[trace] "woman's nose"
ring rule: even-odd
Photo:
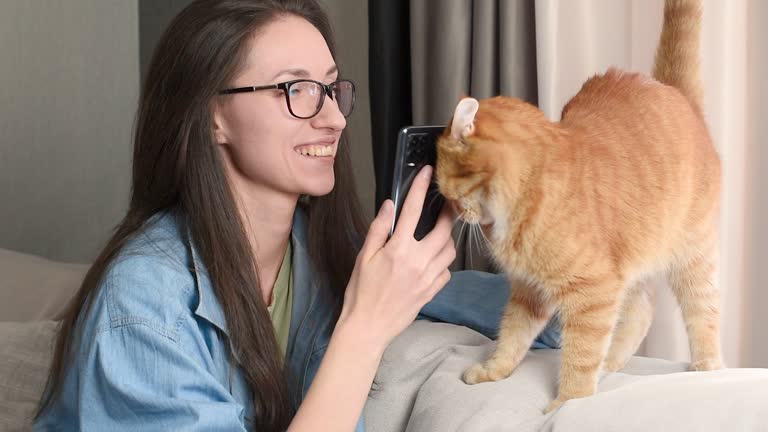
[[[313,126],[320,128],[328,128],[336,130],[343,130],[346,125],[346,119],[341,112],[337,103],[336,100],[329,98],[331,97],[326,96],[320,111],[313,119]]]

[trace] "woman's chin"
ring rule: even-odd
[[[303,194],[316,197],[324,196],[329,194],[333,190],[335,183],[335,181],[332,177],[330,181],[315,182],[313,184],[305,186]]]

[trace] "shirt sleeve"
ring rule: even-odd
[[[173,332],[139,321],[117,326],[98,334],[79,364],[78,418],[81,430],[126,431],[130,432],[183,430],[188,431],[245,431],[244,407],[235,401],[226,387],[203,366],[203,362],[187,353],[174,337]]]
[[[418,318],[454,324],[468,327],[492,339],[497,339],[500,321],[510,296],[510,287],[507,277],[503,274],[499,274],[469,270],[453,272],[451,280],[421,311]],[[532,348],[560,348],[560,328],[558,320],[554,317],[532,344]]]

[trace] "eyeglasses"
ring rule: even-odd
[[[217,93],[221,95],[252,92],[263,90],[276,89],[283,90],[289,111],[293,116],[302,119],[308,119],[318,114],[322,108],[326,95],[332,100],[336,102],[340,111],[344,117],[348,117],[353,109],[355,98],[355,87],[353,82],[348,80],[338,80],[327,85],[313,80],[301,79],[271,85],[242,87],[222,90]]]

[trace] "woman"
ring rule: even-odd
[[[329,20],[315,2],[304,0],[199,0],[190,5],[173,20],[156,49],[142,91],[136,125],[132,193],[129,211],[88,273],[62,321],[49,380],[35,424],[36,430],[258,430],[325,431],[362,430],[361,411],[385,346],[421,312],[427,318],[458,323],[492,334],[508,292],[503,277],[470,273],[455,274],[450,288],[421,310],[452,277],[447,269],[455,255],[449,214],[443,214],[434,230],[419,243],[412,238],[430,176],[429,169],[415,183],[393,238],[387,239],[394,206],[385,202],[366,234],[354,190],[347,145],[341,137],[354,101],[354,84],[339,78]]]

